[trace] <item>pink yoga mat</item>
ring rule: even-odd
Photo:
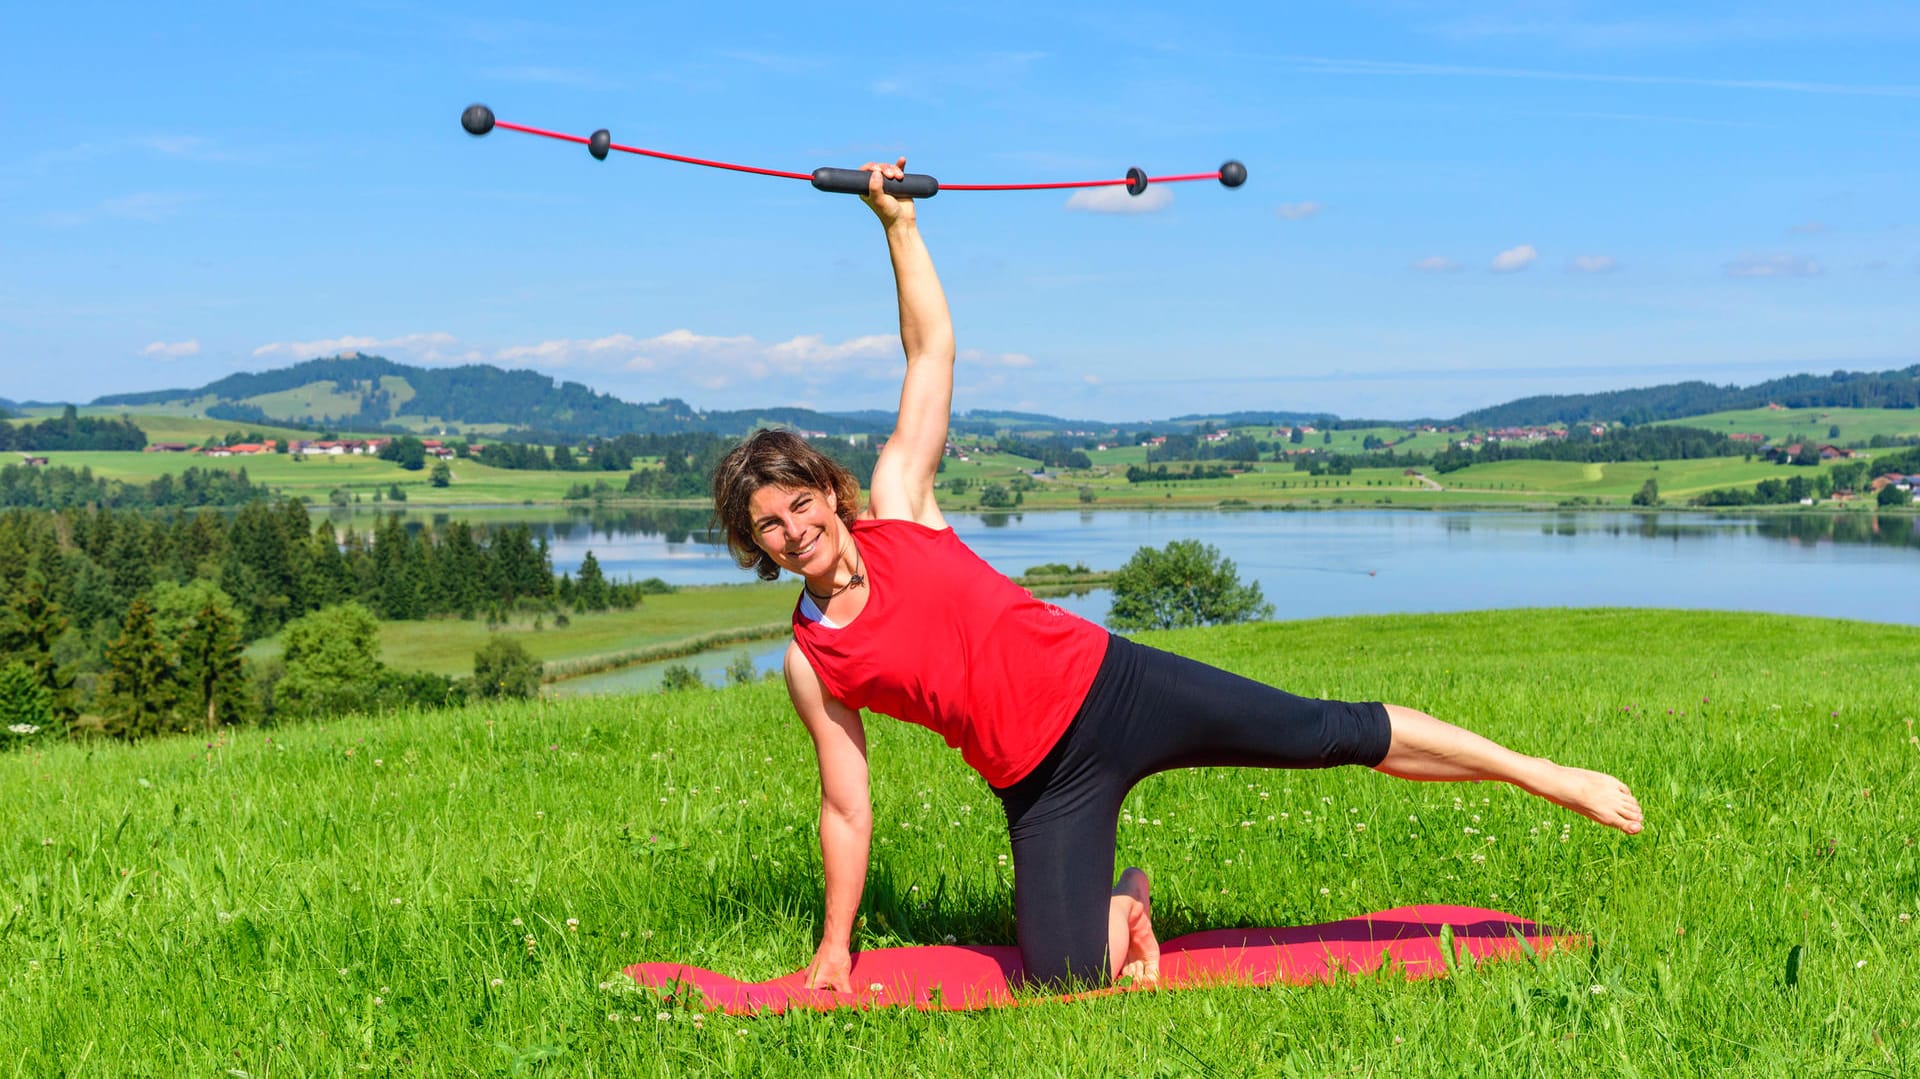
[[[1166,990],[1215,985],[1307,984],[1373,971],[1390,964],[1411,979],[1445,974],[1440,942],[1443,927],[1451,927],[1456,945],[1478,960],[1523,955],[1522,940],[1538,954],[1581,944],[1585,938],[1541,926],[1510,914],[1473,907],[1426,905],[1403,907],[1330,923],[1295,927],[1211,930],[1188,934],[1163,943],[1158,986],[1114,986],[1062,997],[1016,997],[1010,988],[1021,971],[1018,950],[1011,946],[915,946],[861,951],[852,956],[853,993],[803,989],[804,970],[762,982],[743,982],[700,968],[674,963],[641,963],[625,969],[640,986],[696,988],[707,1006],[733,1014],[847,1007],[912,1007],[922,1010],[962,1010],[1087,997],[1152,988]]]

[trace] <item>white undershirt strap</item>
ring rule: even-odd
[[[826,617],[811,594],[803,589],[799,608],[802,616],[826,629],[837,629],[842,628]]]

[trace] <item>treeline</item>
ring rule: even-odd
[[[146,434],[129,418],[79,417],[74,406],[67,405],[61,416],[34,423],[0,423],[0,451],[142,451],[148,443]]]
[[[1753,452],[1751,445],[1734,441],[1724,434],[1685,426],[1648,426],[1611,429],[1599,437],[1577,428],[1565,438],[1531,442],[1504,441],[1487,443],[1476,449],[1465,449],[1453,444],[1431,455],[1430,462],[1435,471],[1445,473],[1476,464],[1518,459],[1569,461],[1594,463],[1688,459],[1735,456]]]
[[[10,465],[0,466],[0,508],[62,509],[91,506],[114,509],[141,509],[233,507],[271,496],[270,488],[252,483],[243,467],[236,472],[190,467],[177,476],[167,474],[143,483],[97,477],[89,467],[37,466]]]
[[[243,643],[347,607],[390,620],[484,613],[494,622],[516,609],[564,620],[567,612],[633,606],[661,583],[609,580],[589,551],[577,575],[554,575],[547,543],[521,524],[485,532],[454,520],[436,534],[387,516],[370,535],[355,531],[339,537],[329,521],[312,522],[300,500],[250,502],[234,512],[151,514],[112,509],[10,510],[0,515],[0,585],[6,597],[0,627],[0,719],[36,727],[36,707],[58,728],[84,713],[98,715],[106,732],[140,737],[198,717],[294,715],[306,705],[275,704],[273,671],[249,672],[236,658]],[[447,696],[451,682],[413,675],[380,676],[364,665],[355,677],[386,694],[380,702],[415,704]],[[189,682],[206,690],[196,698],[184,693]]]
[[[1002,437],[997,441],[1000,452],[1039,461],[1043,468],[1074,469],[1090,469],[1093,463],[1083,449],[1064,438],[1028,439],[1016,437]]]
[[[1170,471],[1164,463],[1153,467],[1129,466],[1125,477],[1129,483],[1158,482],[1181,480],[1205,480],[1229,478],[1234,472],[1224,465],[1195,464],[1190,469]]]

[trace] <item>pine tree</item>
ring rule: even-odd
[[[9,604],[4,621],[0,621],[0,651],[15,654],[31,673],[36,684],[46,692],[53,717],[61,724],[72,720],[77,714],[72,703],[72,677],[60,671],[52,655],[55,643],[67,629],[68,621],[50,595],[44,578],[39,573],[30,573]]]
[[[137,597],[128,609],[120,635],[107,649],[107,687],[103,702],[108,713],[108,732],[130,740],[156,734],[171,727],[179,689],[176,670],[156,631],[150,605],[144,597]]]
[[[249,704],[238,628],[233,619],[214,603],[207,603],[199,609],[179,640],[179,674],[184,690],[183,708],[191,717],[203,717],[206,729],[212,730],[223,724],[231,724],[243,718]]]
[[[574,597],[577,609],[603,611],[609,606],[609,589],[597,559],[589,549],[584,555],[574,586]]]
[[[24,663],[13,661],[0,668],[0,727],[11,728],[10,732],[24,737],[42,733],[55,725],[50,694],[37,681],[31,669]],[[5,736],[0,734],[0,744],[4,744]]]

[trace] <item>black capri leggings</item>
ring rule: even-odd
[[[1125,796],[1139,780],[1164,770],[1201,766],[1316,768],[1348,764],[1378,765],[1390,749],[1390,724],[1384,705],[1308,699],[1113,635],[1081,709],[1052,751],[1030,774],[1008,788],[994,788],[1007,815],[1015,874],[1014,904],[1019,945],[1028,985],[1105,984],[1111,975],[1106,954],[1109,903],[1114,875],[1117,821]]]

